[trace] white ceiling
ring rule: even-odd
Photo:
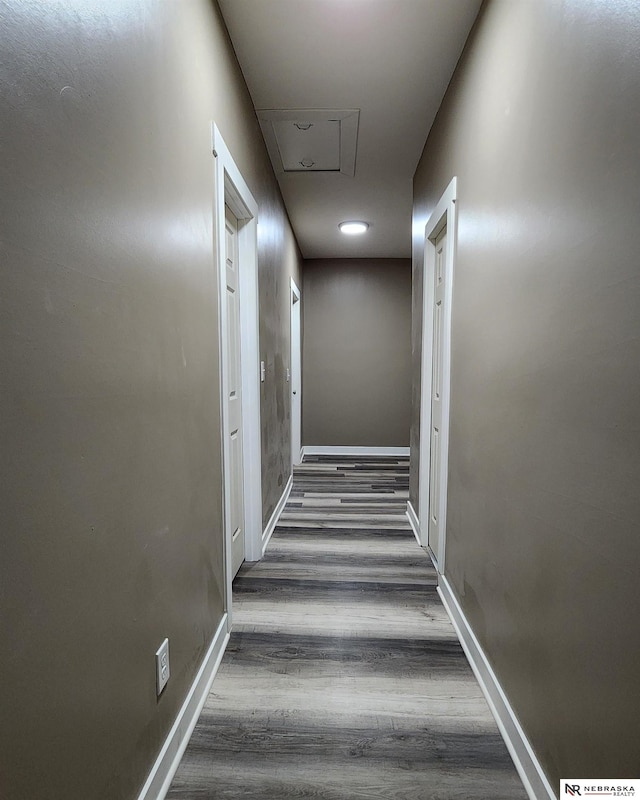
[[[288,213],[304,257],[410,257],[411,249],[412,176],[439,106],[481,4],[481,0],[218,0],[256,109],[360,109],[355,176],[335,172],[282,172],[282,163],[274,164]],[[338,223],[347,219],[366,220],[371,226],[364,236],[348,237],[338,231]]]

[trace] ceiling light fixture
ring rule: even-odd
[[[363,234],[368,230],[369,224],[362,221],[346,221],[339,224],[339,228],[342,233],[352,235]]]

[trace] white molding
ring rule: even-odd
[[[457,178],[453,177],[431,215],[425,227],[423,269],[421,391],[419,481],[419,509],[425,524],[421,526],[421,545],[430,548],[436,568],[440,574],[444,574],[445,562],[449,429],[450,384],[451,340],[451,324],[457,236]],[[431,461],[430,446],[432,381],[433,295],[433,274],[435,267],[435,238],[447,225],[447,247],[446,268],[448,272],[445,287],[443,331],[443,363],[440,495],[439,502],[440,516],[438,554],[437,560],[428,541],[429,532],[430,468]],[[425,431],[429,432],[429,436],[424,436]]]
[[[348,456],[352,455],[357,456],[393,456],[408,457],[410,453],[410,447],[378,447],[356,446],[312,446],[306,445],[304,448],[304,455],[323,455]]]
[[[282,495],[275,508],[266,526],[262,535],[262,550],[261,555],[263,555],[276,526],[280,516],[285,507],[291,491],[293,483],[293,474],[291,474]]]
[[[242,365],[243,483],[245,545],[245,558],[258,561],[262,553],[262,513],[259,348],[259,327],[257,237],[258,205],[239,170],[217,126],[212,122],[212,148],[215,159],[215,188],[214,221],[216,268],[218,289],[219,337],[222,442],[224,472],[229,461],[228,437],[223,432],[227,430],[226,389],[227,328],[225,294],[225,203],[229,206],[238,220],[238,251],[240,267],[240,341]],[[228,480],[224,480],[225,572],[225,593],[226,609],[231,620],[232,592],[232,574],[229,512],[230,504],[230,488]]]
[[[223,656],[229,638],[228,625],[228,615],[224,614],[211,644],[182,706],[148,777],[139,795],[138,800],[164,800],[207,697]]]
[[[301,444],[302,440],[302,335],[301,292],[292,276],[290,282],[290,391],[291,413],[291,467],[300,465],[303,457]],[[298,392],[296,401],[299,412],[296,419],[293,412],[294,404],[293,394],[294,390]],[[294,347],[294,318],[297,314],[297,340]]]
[[[483,692],[526,790],[531,800],[556,800],[556,796],[548,781],[540,764],[504,692],[447,579],[442,574],[439,578],[438,592],[455,629],[464,651]]]
[[[420,525],[418,517],[414,508],[410,500],[407,503],[407,508],[406,513],[411,527],[417,541],[420,546],[422,546],[420,532]]]

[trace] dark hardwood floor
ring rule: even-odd
[[[314,457],[295,470],[292,494],[261,563],[243,565],[233,586],[233,630],[226,654],[167,797],[173,800],[212,798],[363,800],[522,800],[527,796],[436,591],[436,572],[411,532],[405,514],[408,485],[408,460]]]

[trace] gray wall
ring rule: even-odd
[[[409,259],[320,259],[303,261],[303,310],[304,332],[303,359],[303,444],[315,446],[339,445],[382,446],[408,446],[411,404],[411,268]]]
[[[298,272],[298,255],[247,92],[216,7],[205,0],[111,0],[107,3],[67,0],[63,3],[1,2],[0,125],[0,392],[2,529],[0,645],[3,693],[0,729],[0,794],[12,800],[91,798],[97,800],[129,800],[137,794],[186,695],[223,612],[223,593],[217,313],[212,222],[213,181],[210,124],[215,119],[260,206],[259,254],[262,358],[275,366],[262,389],[262,427],[278,433],[265,444],[264,514],[267,519],[289,474],[288,398],[281,372],[288,357],[288,274]],[[170,638],[172,678],[159,702],[155,695],[154,652],[166,635]]]
[[[592,1],[487,2],[461,60],[424,151],[414,180],[414,231],[421,230],[451,177],[458,175],[458,248],[453,303],[451,425],[448,501],[447,575],[554,787],[559,776],[628,777],[638,775],[639,732],[636,703],[639,692],[640,464],[640,102],[639,82],[640,5]],[[414,371],[411,498],[417,504],[421,269],[422,244],[418,235],[414,242]]]
[[[274,185],[269,205],[262,203],[260,211],[260,223],[258,227],[259,251],[259,282],[261,359],[265,361],[265,381],[261,383],[262,487],[263,499],[263,528],[267,524],[281,497],[291,472],[291,426],[290,387],[286,375],[291,360],[290,329],[290,277],[300,286],[302,259],[285,215],[277,186]]]

